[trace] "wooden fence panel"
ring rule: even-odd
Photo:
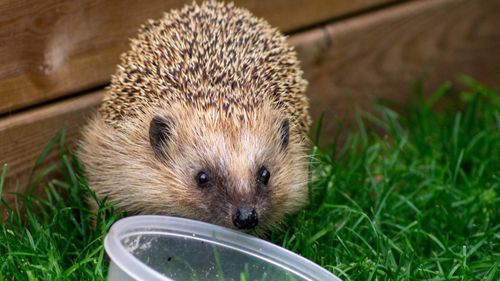
[[[119,60],[119,54],[127,48],[128,38],[135,35],[139,26],[149,18],[160,18],[163,12],[192,2],[192,0],[159,0],[143,1],[121,0],[48,0],[44,1],[34,0],[7,0],[0,4],[0,102],[0,115],[28,106],[52,100],[59,97],[104,84],[109,78]],[[238,5],[246,6],[258,16],[265,18],[272,24],[286,31],[313,24],[338,16],[368,8],[378,4],[390,2],[395,0],[294,0],[254,1],[240,0],[234,2]]]
[[[453,79],[460,74],[467,74],[490,86],[500,87],[500,0],[433,0],[431,1],[415,1],[332,24],[321,28],[293,36],[290,41],[297,46],[305,71],[306,78],[310,81],[308,92],[311,99],[312,112],[316,120],[323,111],[327,115],[324,124],[325,137],[331,136],[338,124],[337,120],[353,121],[355,108],[370,110],[377,99],[383,99],[395,102],[405,102],[418,79],[425,78],[425,90],[429,93],[447,79]],[[331,121],[333,116],[337,122]]]
[[[102,97],[103,92],[101,91],[70,99],[60,102],[44,106],[15,115],[8,118],[0,119],[0,166],[7,162],[8,166],[8,174],[5,192],[13,191],[18,182],[20,191],[24,189],[35,161],[49,141],[54,135],[66,125],[68,126],[67,135],[68,144],[73,146],[78,138],[78,130],[92,112]],[[52,161],[56,157],[56,153],[52,153],[45,161],[47,163]]]

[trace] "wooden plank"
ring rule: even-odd
[[[31,110],[5,118],[0,118],[0,166],[7,162],[8,166],[8,175],[6,185],[6,192],[13,191],[18,183],[21,192],[25,187],[30,173],[33,167],[35,160],[40,154],[51,138],[66,125],[68,126],[67,137],[69,145],[73,146],[78,138],[78,129],[82,125],[98,103],[102,97],[103,91],[98,91],[90,94]],[[52,153],[44,163],[50,163],[56,157],[56,153]]]
[[[470,74],[489,85],[500,86],[497,77],[500,66],[499,55],[500,37],[499,20],[500,4],[493,0],[476,1],[470,0],[435,0],[409,3],[382,11],[336,23],[291,37],[290,42],[295,45],[303,62],[305,73],[310,83],[308,93],[311,100],[311,110],[316,119],[323,110],[339,119],[351,120],[356,106],[368,110],[376,98],[383,98],[401,101],[408,97],[409,90],[421,74],[429,74],[428,87],[432,88],[461,72]],[[11,117],[0,119],[0,162],[10,162],[10,178],[14,178],[28,171],[41,150],[56,130],[62,127],[64,122],[70,123],[74,132],[90,109],[95,107],[102,93],[98,92],[28,112],[19,113]],[[324,138],[333,135],[339,123],[326,119]]]
[[[352,121],[356,108],[370,110],[376,100],[383,99],[399,102],[406,101],[418,78],[425,77],[425,87],[427,94],[447,79],[453,79],[460,74],[467,74],[490,86],[500,87],[500,1],[492,0],[475,1],[471,0],[434,0],[432,1],[415,1],[346,20],[294,36],[289,40],[296,46],[305,70],[305,76],[310,82],[308,90],[313,115],[316,120],[322,112],[326,112],[326,117],[324,125],[325,137],[331,136],[337,127],[339,120]]]
[[[127,48],[129,38],[135,35],[139,26],[149,18],[160,18],[163,12],[192,2],[192,0],[154,0],[145,2],[126,0],[82,0],[74,1],[52,0],[43,1],[31,0],[8,0],[0,3],[0,73],[0,115],[28,106],[36,104],[106,83],[119,60],[119,54]],[[250,9],[258,16],[265,18],[273,25],[287,31],[367,8],[394,0],[310,0],[290,0],[258,1],[238,0],[236,4]]]

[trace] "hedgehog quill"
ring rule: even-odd
[[[294,49],[287,44],[285,36],[263,20],[255,17],[248,11],[228,4],[209,1],[199,5],[195,3],[167,13],[160,20],[151,20],[141,27],[137,37],[131,41],[130,49],[121,56],[121,61],[97,113],[84,129],[80,155],[89,184],[99,198],[105,198],[118,209],[133,214],[162,214],[195,219],[243,230],[266,231],[280,224],[286,214],[293,213],[306,203],[308,172],[307,162],[308,144],[307,133],[310,123],[308,98],[304,94],[307,85]]]

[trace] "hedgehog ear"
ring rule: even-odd
[[[283,151],[287,148],[289,141],[289,133],[290,129],[289,128],[289,121],[290,120],[286,119],[281,122],[279,133],[280,135],[280,147],[281,151]]]
[[[171,133],[173,125],[173,123],[170,118],[157,116],[154,116],[150,123],[149,134],[149,138],[151,146],[155,154],[160,157],[165,154],[164,150],[168,144],[171,137]]]

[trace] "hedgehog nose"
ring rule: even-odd
[[[238,208],[233,218],[233,224],[239,229],[251,229],[257,226],[258,222],[258,217],[256,212],[254,208]]]

